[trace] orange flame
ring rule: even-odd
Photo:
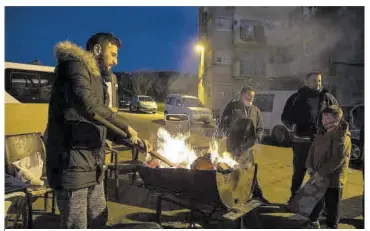
[[[193,148],[186,141],[188,137],[184,135],[180,134],[173,137],[168,131],[163,128],[159,128],[157,134],[157,152],[159,153],[180,167],[190,169],[193,162],[199,157]],[[216,140],[214,140],[210,143],[210,147],[208,151],[211,155],[211,160],[215,167],[219,163],[225,163],[229,166],[233,168],[238,164],[232,157],[230,153],[224,152],[220,157],[218,150],[218,144]],[[169,166],[157,160],[155,161],[151,159],[150,154],[147,157],[147,165],[152,166],[156,165],[162,168],[169,167]]]

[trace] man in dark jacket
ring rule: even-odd
[[[321,125],[322,112],[324,108],[333,105],[339,105],[336,99],[324,89],[322,89],[322,75],[318,72],[311,72],[306,75],[305,86],[299,89],[298,92],[289,97],[285,105],[281,118],[284,125],[294,131],[293,146],[293,173],[291,187],[291,195],[290,200],[294,197],[300,188],[304,178],[306,171],[305,165],[309,150],[313,140],[314,136]]]
[[[110,33],[97,33],[88,40],[86,50],[70,42],[61,42],[57,44],[55,50],[57,61],[57,65],[55,69],[56,78],[49,103],[49,110],[46,145],[47,151],[46,167],[49,185],[56,190],[58,207],[61,213],[62,219],[61,228],[75,228],[100,227],[104,225],[107,220],[107,208],[104,193],[103,181],[104,147],[105,140],[109,135],[107,128],[93,119],[94,114],[99,115],[125,131],[133,143],[137,143],[137,132],[127,125],[125,119],[112,111],[109,107],[109,98],[106,81],[111,73],[111,69],[117,62],[118,49],[121,45],[120,41]]]
[[[258,107],[256,107],[253,103],[255,95],[255,91],[251,88],[247,87],[243,87],[240,94],[240,100],[235,102],[230,102],[226,107],[221,117],[220,123],[218,127],[218,132],[219,136],[226,136],[227,138],[226,142],[227,152],[233,153],[235,150],[236,137],[230,133],[231,129],[236,123],[242,119],[248,119],[252,121],[255,128],[256,135],[257,141],[262,141],[263,135],[263,127],[262,114]],[[264,198],[262,191],[257,181],[253,192],[253,196],[258,199],[265,204],[269,204],[269,201]],[[253,153],[253,149],[251,147],[249,158],[254,161]],[[238,137],[241,139],[243,137]]]

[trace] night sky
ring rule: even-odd
[[[110,32],[120,38],[123,44],[119,52],[118,64],[113,71],[161,70],[170,70],[197,73],[197,55],[193,48],[197,38],[197,29],[198,7],[192,7],[6,7],[5,12],[5,61],[29,63],[36,59],[45,65],[55,66],[55,59],[53,53],[53,48],[56,43],[67,39],[83,47],[90,36],[97,32]]]

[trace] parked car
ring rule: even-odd
[[[364,156],[362,152],[361,151],[361,142],[360,138],[361,126],[363,126],[364,120],[364,105],[361,104],[353,106],[354,105],[342,105],[344,119],[349,123],[349,127],[351,134],[352,147],[351,154],[351,161],[360,162],[358,161],[363,161]]]
[[[136,112],[140,111],[142,112],[146,112],[155,114],[157,111],[157,105],[155,101],[150,96],[142,95],[136,95],[138,96],[134,96],[131,101],[129,107],[131,112],[135,111]]]
[[[130,100],[131,101],[129,97],[124,97],[122,98],[121,98],[119,103],[119,107],[124,109],[125,108],[129,108],[130,104]]]
[[[165,104],[165,113],[164,111],[165,116],[168,114],[184,114],[188,115],[191,122],[202,122],[206,124],[211,123],[212,119],[212,113],[210,109],[204,107],[204,106],[198,98],[194,96],[183,95],[179,94],[170,94],[166,97]]]

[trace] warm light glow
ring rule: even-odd
[[[216,165],[219,163],[224,163],[233,168],[237,165],[237,162],[232,158],[231,154],[227,152],[223,152],[222,156],[219,155],[218,147],[218,143],[214,140],[211,144],[208,152],[211,154],[211,160],[214,165]]]
[[[195,47],[195,50],[198,52],[203,52],[204,50],[204,46],[203,46],[199,44],[198,43]]]
[[[159,128],[157,135],[157,152],[159,153],[177,165],[176,167],[178,167],[190,169],[192,164],[200,155],[195,152],[195,151],[186,141],[188,137],[184,135],[180,134],[175,136],[171,136],[169,132],[163,128]],[[221,157],[218,152],[218,143],[214,140],[210,145],[210,147],[208,151],[211,155],[211,160],[214,166],[217,166],[217,163],[224,163],[233,168],[237,165],[237,161],[233,160],[230,153],[224,152]],[[160,163],[157,159],[154,163],[148,155],[147,166],[154,167],[158,166],[162,168],[170,167],[164,163]]]
[[[163,128],[159,128],[157,134],[158,140],[157,138],[157,143],[158,153],[159,153],[167,158],[172,162],[182,167],[190,169],[191,165],[197,158],[197,156],[195,152],[190,146],[186,144],[187,137],[183,135],[171,136],[168,131]]]

